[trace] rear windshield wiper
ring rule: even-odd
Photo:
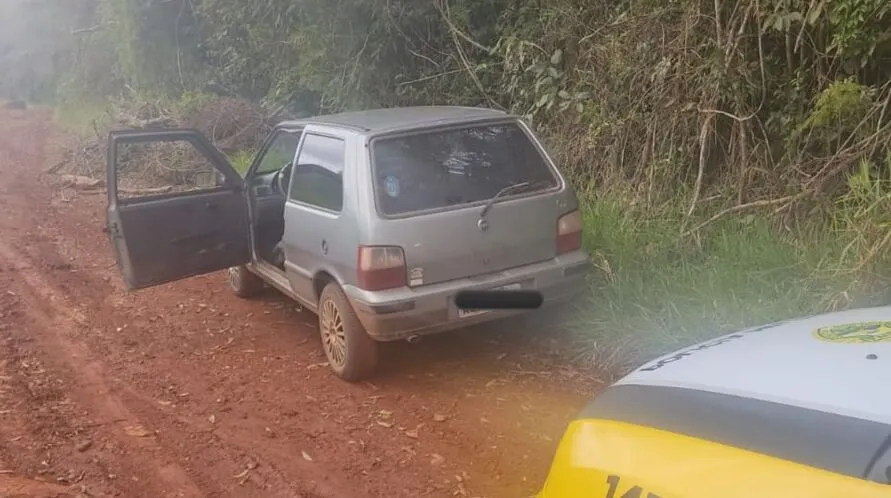
[[[529,182],[522,182],[520,183],[513,184],[505,187],[500,190],[489,200],[480,213],[479,217],[484,218],[487,213],[492,206],[502,197],[510,193],[530,186],[532,184]]]

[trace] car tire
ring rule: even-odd
[[[338,377],[349,382],[361,381],[373,375],[378,363],[378,342],[368,335],[343,291],[337,283],[328,283],[320,294],[318,310],[319,328],[324,352],[331,368]]]
[[[250,271],[244,266],[237,266],[228,269],[228,282],[230,287],[236,296],[243,298],[250,298],[261,294],[264,288],[264,283],[262,279]]]

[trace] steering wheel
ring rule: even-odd
[[[276,187],[283,196],[287,196],[287,190],[289,183],[290,175],[292,167],[292,163],[290,163],[277,172],[274,181]]]

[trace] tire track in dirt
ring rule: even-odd
[[[76,330],[86,327],[88,320],[86,314],[76,307],[37,270],[52,254],[41,253],[39,247],[23,239],[13,240],[8,235],[0,240],[0,265],[13,270],[17,281],[13,283],[16,291],[6,290],[20,297],[27,305],[16,329],[28,332],[28,339],[39,342],[43,350],[77,380],[73,385],[75,397],[99,419],[97,425],[115,427],[106,434],[122,446],[144,454],[159,454],[159,447],[142,426],[141,422],[112,391],[105,380],[106,374],[100,362],[95,360],[83,344],[72,340]],[[180,496],[188,498],[205,496],[183,470],[173,463],[144,459],[139,467],[127,469],[134,475],[149,475],[138,487],[158,496]],[[38,140],[33,142],[2,143],[5,154],[4,183],[12,198],[20,197],[16,205],[34,206],[27,197],[28,186],[17,180],[21,179],[18,168],[30,166],[20,163],[27,161],[37,165],[43,164],[44,144]],[[18,222],[31,221],[24,226],[42,228],[37,219],[21,219],[28,215],[22,212],[13,212]],[[14,241],[29,249],[29,254],[40,254],[44,260],[36,260],[10,246]],[[45,137],[48,129],[44,122],[37,122],[32,137]],[[118,431],[143,434],[128,437],[117,435]],[[24,180],[33,182],[35,175],[29,175]],[[15,340],[15,334],[10,334],[10,339]]]
[[[59,387],[59,379],[50,378],[41,363],[2,333],[10,328],[12,319],[21,314],[19,297],[11,293],[7,285],[3,285],[0,289],[0,497],[29,496],[70,497],[67,485],[45,482],[49,478],[66,479],[61,470],[50,464],[55,462],[51,455],[55,444],[67,444],[66,434],[58,434],[60,422],[70,417],[71,411],[66,403]],[[42,406],[40,410],[26,410],[27,403],[24,399]],[[34,441],[24,435],[41,434],[41,441]],[[77,480],[78,473],[72,470],[71,475]],[[31,480],[20,476],[35,476]]]
[[[27,302],[38,304],[30,306],[25,315],[34,326],[30,328],[59,360],[67,363],[68,370],[78,373],[79,400],[89,400],[93,413],[100,416],[99,425],[116,426],[125,433],[144,435],[115,439],[143,453],[157,453],[161,450],[139,420],[120,399],[113,395],[111,387],[104,380],[107,376],[100,363],[92,358],[84,346],[69,339],[72,331],[87,324],[87,318],[84,313],[74,307],[62,296],[31,266],[19,266],[18,274],[25,288],[18,287]],[[161,484],[155,491],[162,497],[173,491],[184,498],[201,497],[202,493],[185,472],[175,464],[148,461],[149,467],[140,471],[154,474],[154,479],[147,480],[150,487]],[[7,244],[0,240],[0,261],[12,266],[18,262],[29,262],[28,258],[10,248]]]

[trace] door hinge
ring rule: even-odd
[[[109,224],[108,224],[106,232],[107,231],[111,236],[115,237],[117,237],[120,235],[119,230],[117,223],[113,222]]]

